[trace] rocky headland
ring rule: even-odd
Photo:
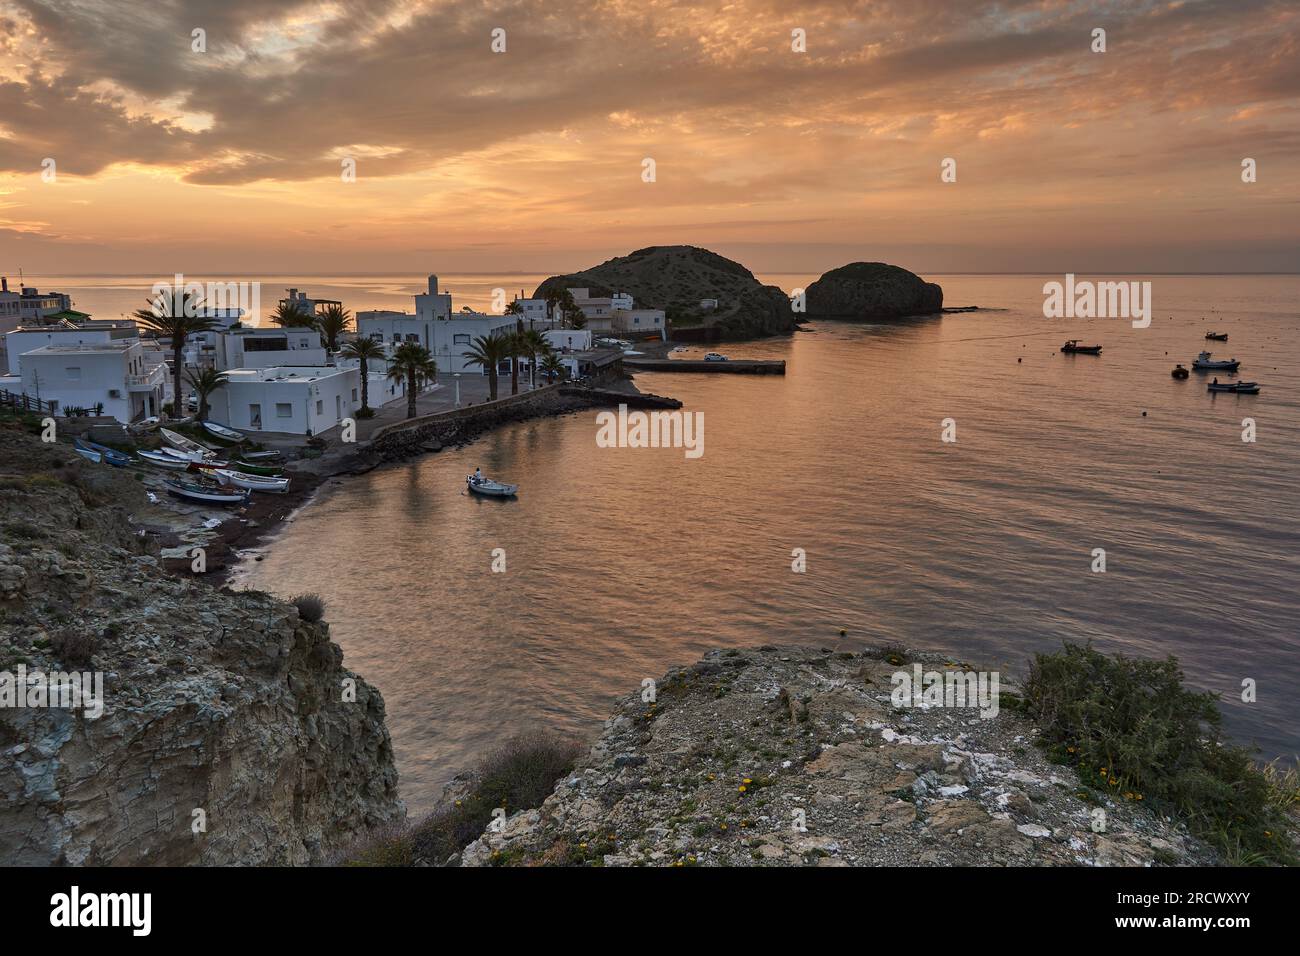
[[[607,296],[615,292],[631,293],[637,307],[663,309],[675,330],[708,329],[708,340],[753,338],[793,333],[798,319],[785,292],[774,286],[763,285],[745,266],[705,249],[686,245],[647,247],[578,272],[546,278],[536,289],[533,297],[546,298],[550,293],[567,288],[589,288],[594,296]],[[704,299],[718,299],[717,310],[700,308]]]
[[[907,656],[888,649],[848,652],[771,645],[760,649],[713,651],[697,664],[671,671],[658,682],[652,702],[642,690],[622,700],[589,753],[561,778],[541,807],[515,812],[467,846],[457,862],[466,866],[576,864],[678,866],[1180,865],[1216,862],[1216,854],[1180,824],[1153,813],[1134,795],[1083,787],[1073,767],[1051,761],[1036,744],[1036,724],[1013,707],[1016,688],[1003,685],[997,716],[983,717],[974,709],[894,706],[890,675],[918,664],[941,671],[970,665],[938,656]]]
[[[142,532],[135,514],[151,507],[141,483],[131,474],[83,461],[66,444],[45,444],[16,427],[0,427],[0,670],[10,675],[77,671],[103,674],[103,712],[96,720],[85,709],[33,706],[0,707],[0,859],[7,864],[302,864],[322,860],[366,831],[402,820],[404,812],[380,693],[342,666],[342,653],[319,618],[262,592],[236,592],[169,575],[161,568],[157,540]]]
[[[827,272],[807,287],[806,294],[807,318],[815,319],[881,320],[938,313],[943,310],[943,290],[938,284],[926,282],[904,268],[879,262],[855,262]]]

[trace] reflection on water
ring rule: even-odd
[[[1041,278],[960,276],[944,282],[950,302],[1003,306],[1005,311],[949,316],[899,325],[820,324],[792,338],[726,347],[733,356],[788,359],[788,376],[644,375],[637,384],[706,414],[706,454],[688,461],[679,449],[598,449],[594,412],[510,426],[471,445],[349,480],[303,511],[241,582],[282,594],[319,590],[348,663],[385,693],[406,798],[416,812],[426,807],[440,785],[503,735],[542,723],[593,737],[613,698],[714,646],[796,642],[832,646],[896,640],[1018,670],[1030,654],[1072,639],[1139,655],[1177,654],[1195,684],[1224,693],[1229,729],[1273,755],[1300,752],[1295,695],[1300,526],[1300,377],[1295,366],[1300,280],[1290,277],[1156,279],[1156,322],[1145,331],[1114,320],[1049,322],[1041,317]],[[1224,329],[1248,377],[1266,384],[1260,396],[1208,395],[1202,377],[1173,381],[1169,369],[1196,356],[1208,328]],[[466,496],[463,477],[475,468],[521,485],[519,499],[505,502]],[[1076,336],[1105,344],[1102,356],[1061,356],[1060,342]],[[1259,681],[1259,703],[1239,703],[1241,680]],[[1258,420],[1258,443],[1239,440],[1246,416]],[[791,572],[792,549],[807,550],[807,574]],[[1107,573],[1091,573],[1092,550],[1107,550]],[[957,443],[939,441],[944,418],[956,420]],[[491,574],[492,549],[505,548],[507,571]]]

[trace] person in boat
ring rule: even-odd
[[[1212,382],[1213,385],[1219,385],[1217,377],[1215,377]]]
[[[476,483],[482,482],[484,479],[481,471],[481,467],[476,467],[473,478]]]

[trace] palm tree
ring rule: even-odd
[[[463,353],[466,364],[481,366],[489,375],[490,400],[496,401],[498,389],[498,364],[509,355],[509,345],[506,336],[495,332],[486,336],[480,336],[475,339],[470,348]]]
[[[511,395],[518,395],[519,358],[524,354],[523,347],[523,324],[522,319],[516,319],[516,329],[505,336],[508,342],[511,365]]]
[[[317,324],[318,330],[325,339],[327,349],[332,352],[338,351],[338,336],[347,330],[351,320],[351,313],[339,304],[329,304],[319,318]]]
[[[282,301],[271,314],[271,321],[277,326],[289,328],[319,328],[319,318],[302,309],[297,303]]]
[[[428,349],[418,343],[408,342],[397,347],[392,354],[388,377],[396,382],[405,380],[407,393],[407,419],[416,417],[416,402],[419,390],[422,385],[435,380],[437,371],[436,363]]]
[[[226,384],[227,378],[226,374],[208,366],[195,373],[192,369],[186,371],[186,379],[198,397],[198,418],[200,422],[208,419],[209,404],[208,399],[212,393]]]
[[[558,355],[553,351],[548,351],[542,355],[541,366],[542,370],[546,375],[548,383],[553,382],[555,376],[559,375],[563,376],[564,367]]]
[[[135,320],[158,336],[170,338],[173,354],[174,396],[173,417],[178,419],[183,416],[183,400],[182,377],[184,370],[183,350],[189,335],[206,331],[214,327],[215,323],[211,317],[201,315],[201,300],[199,296],[183,292],[178,296],[167,296],[168,301],[164,303],[161,296],[149,307],[137,310],[132,314]]]
[[[382,344],[368,337],[358,338],[345,344],[341,353],[344,357],[358,359],[360,364],[361,386],[361,408],[359,414],[363,417],[370,417],[371,410],[368,405],[368,360],[376,358],[382,358],[385,354]]]
[[[518,334],[520,354],[530,358],[531,386],[536,388],[537,355],[546,353],[550,349],[550,345],[541,332],[535,329],[529,329]]]

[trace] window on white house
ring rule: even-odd
[[[276,413],[278,418],[292,418],[292,403],[276,403]]]
[[[352,402],[358,401],[358,390],[354,387],[351,391]]]
[[[68,367],[64,369],[68,380],[76,381],[81,379],[81,367]]]
[[[316,403],[316,415],[323,415],[323,401],[319,399]]]

